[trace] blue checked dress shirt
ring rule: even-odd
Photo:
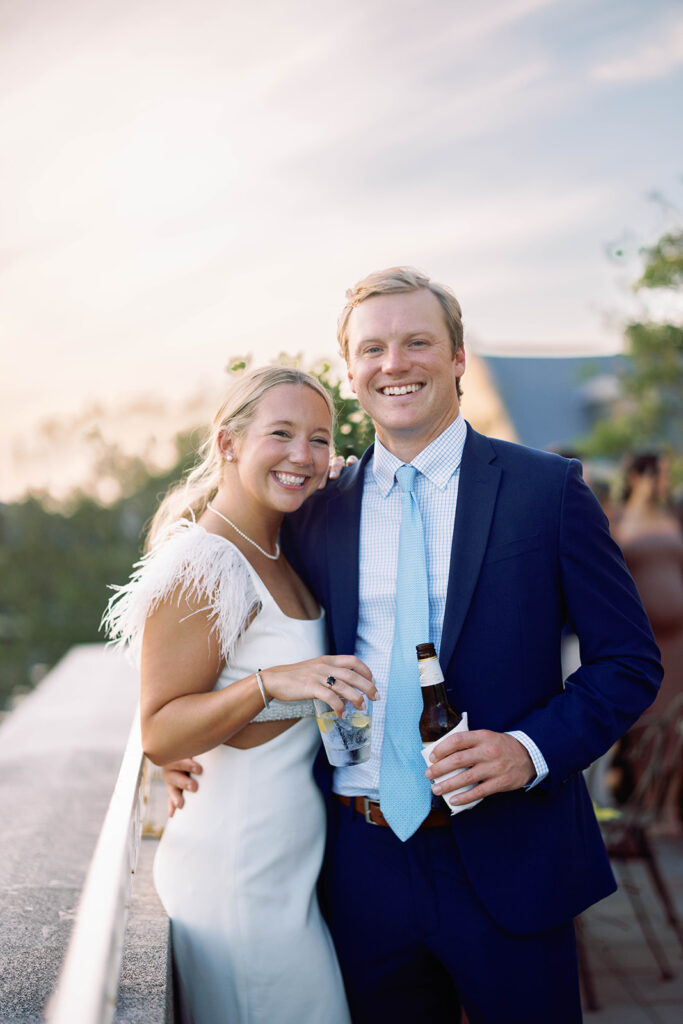
[[[379,774],[395,617],[395,581],[401,513],[400,489],[394,478],[396,471],[403,463],[386,449],[376,437],[373,458],[366,467],[361,510],[359,563],[359,615],[355,654],[370,667],[381,699],[373,703],[372,712],[372,753],[368,761],[360,765],[334,769],[333,790],[342,795],[363,795],[379,800]],[[410,462],[418,471],[414,489],[424,528],[429,592],[429,638],[439,654],[449,576],[452,535],[458,495],[460,464],[468,427],[459,415],[455,421]],[[527,788],[537,785],[548,773],[547,764],[535,743],[524,732],[512,731],[512,735],[526,746],[534,764],[536,777]]]

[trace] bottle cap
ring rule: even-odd
[[[436,657],[435,647],[433,643],[422,643],[417,645],[416,644],[417,658]]]

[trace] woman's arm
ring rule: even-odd
[[[141,670],[141,721],[143,749],[150,760],[159,765],[200,754],[225,742],[249,723],[263,708],[263,699],[254,673],[218,691],[212,690],[223,666],[216,637],[205,610],[194,608],[188,598],[171,596],[148,617],[143,636]],[[324,700],[341,715],[344,700],[349,699],[359,708],[362,703],[361,691],[374,700],[377,696],[370,670],[355,656],[323,656],[295,664],[265,667],[261,674],[267,695],[284,701],[317,697]],[[324,682],[330,675],[335,677],[334,690]]]
[[[207,611],[195,608],[187,598],[173,595],[154,610],[147,620],[143,636],[141,666],[141,724],[143,749],[153,763],[160,764],[201,753],[229,739],[263,709],[263,702],[255,676],[247,677],[221,690],[212,691],[223,665],[215,632],[211,627]]]

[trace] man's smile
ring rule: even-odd
[[[390,385],[379,388],[380,393],[386,396],[394,396],[403,395],[416,392],[420,390],[424,387],[424,383],[409,383],[401,385]]]

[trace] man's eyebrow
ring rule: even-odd
[[[409,330],[405,335],[406,338],[425,337],[433,338],[437,336],[433,332],[426,328],[422,329]],[[358,342],[358,344],[374,344],[384,342],[386,339],[382,337],[377,337],[369,336],[367,337],[361,337]]]

